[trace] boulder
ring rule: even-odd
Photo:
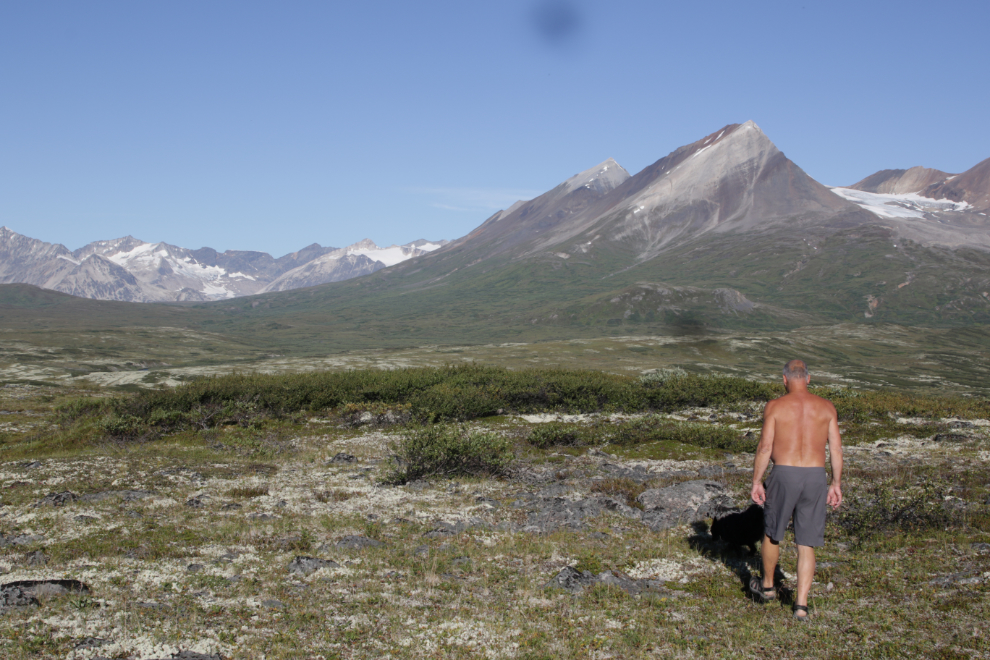
[[[341,566],[336,562],[308,556],[296,556],[288,565],[287,570],[291,573],[301,574],[305,576],[324,568],[337,568]]]
[[[379,541],[362,536],[356,535],[352,535],[344,537],[334,544],[335,547],[349,549],[362,549],[370,547],[376,548],[379,547],[384,547],[385,544]]]
[[[640,519],[653,530],[664,529],[713,517],[735,510],[732,501],[725,494],[724,487],[717,482],[705,480],[692,480],[664,488],[646,490],[637,497],[637,502],[643,506],[644,511]]]

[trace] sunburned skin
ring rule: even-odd
[[[783,465],[799,467],[826,467],[826,446],[828,442],[838,443],[839,433],[835,408],[830,402],[801,388],[794,388],[784,396],[768,403],[765,409],[761,443],[770,448],[770,457],[775,465]]]

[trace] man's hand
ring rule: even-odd
[[[828,487],[827,504],[836,510],[840,505],[842,501],[842,494],[840,486],[837,484],[833,484]]]
[[[766,497],[764,486],[762,483],[754,483],[751,492],[751,497],[754,502],[760,505],[764,504]],[[830,489],[829,497],[831,497],[831,491]]]

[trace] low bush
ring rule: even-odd
[[[836,515],[835,522],[850,535],[865,539],[881,533],[894,532],[915,533],[925,531],[938,531],[962,522],[962,513],[947,504],[945,497],[951,490],[949,485],[938,480],[926,479],[920,483],[897,494],[890,483],[884,482],[868,486],[863,494],[847,501]]]
[[[366,425],[377,426],[388,426],[404,424],[412,421],[411,404],[406,403],[394,404],[378,402],[374,403],[346,403],[335,411],[334,416],[345,425],[354,427]]]
[[[783,394],[782,385],[720,375],[702,376],[669,370],[637,378],[590,370],[530,369],[515,371],[493,366],[468,365],[444,367],[289,374],[236,374],[203,378],[169,389],[152,390],[106,399],[78,399],[59,406],[55,420],[65,429],[83,420],[106,419],[104,433],[121,437],[150,436],[185,430],[206,430],[224,426],[259,427],[271,420],[301,419],[310,414],[333,414],[335,410],[359,419],[368,411],[374,419],[394,411],[400,424],[412,418],[424,423],[463,421],[504,412],[519,414],[539,412],[586,413],[609,412],[668,412],[689,407],[730,406],[742,405],[747,409]],[[981,398],[919,396],[884,392],[864,392],[848,389],[818,388],[836,403],[842,421],[890,420],[890,413],[937,418],[951,416],[990,417],[990,403]],[[723,440],[713,437],[704,441],[716,445]]]
[[[627,446],[655,442],[669,441],[707,448],[720,449],[732,452],[753,452],[758,442],[758,438],[754,437],[747,438],[738,430],[725,426],[701,423],[688,423],[673,421],[660,417],[648,417],[616,425],[609,435],[609,442],[616,445]]]
[[[314,495],[317,500],[322,503],[341,502],[355,497],[357,493],[336,489],[329,489],[315,492]]]
[[[527,442],[537,448],[544,449],[554,446],[577,446],[589,444],[588,439],[581,428],[556,422],[543,423],[533,428],[528,437]]]
[[[389,447],[394,452],[392,469],[385,476],[385,482],[401,484],[424,478],[462,476],[494,476],[504,474],[514,456],[509,440],[497,434],[477,431],[470,431],[459,425],[437,424],[407,431],[401,439]]]
[[[639,382],[646,386],[661,386],[673,380],[685,377],[689,374],[681,368],[673,367],[675,368],[662,368],[645,374],[640,377]]]
[[[236,487],[228,490],[225,494],[229,497],[240,499],[247,499],[266,496],[270,493],[268,487],[260,486],[246,486],[244,487]]]

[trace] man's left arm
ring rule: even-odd
[[[829,425],[828,438],[829,453],[832,472],[832,476],[827,495],[827,503],[834,508],[839,507],[842,501],[841,480],[843,460],[841,437],[837,421],[837,415],[833,406]]]
[[[763,505],[766,498],[765,490],[763,484],[763,477],[769,464],[773,448],[774,436],[774,419],[772,407],[772,401],[765,406],[764,417],[764,422],[761,434],[761,438],[755,454],[753,480],[751,492],[751,499],[758,504]]]

